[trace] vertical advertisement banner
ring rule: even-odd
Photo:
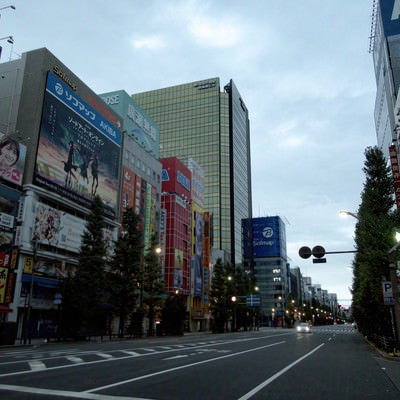
[[[391,145],[390,147],[389,145],[389,151],[392,174],[394,179],[395,197],[396,204],[398,209],[400,208],[400,173],[399,164],[396,147],[395,145]]]
[[[35,183],[90,208],[94,195],[99,195],[103,202],[106,216],[114,217],[117,209],[118,181],[121,133],[116,129],[103,117],[52,74],[48,72],[42,115],[34,178]]]
[[[5,299],[7,280],[8,272],[8,268],[0,267],[0,304],[1,304],[5,303]]]
[[[122,210],[133,207],[134,203],[134,191],[135,179],[135,175],[132,170],[126,167],[123,167],[123,171],[122,194]]]
[[[203,215],[199,212],[195,212],[195,218],[196,222],[195,229],[195,273],[194,292],[195,296],[201,297],[202,293],[203,285],[203,251],[204,229],[203,231],[204,224]]]
[[[175,248],[174,255],[174,287],[180,290],[183,286],[183,251],[179,249]]]

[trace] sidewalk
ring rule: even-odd
[[[382,371],[386,374],[400,392],[400,355],[398,351],[394,356],[393,353],[390,354],[380,349],[367,339],[365,338],[366,343],[370,345],[380,356],[375,358],[377,362],[381,367]]]

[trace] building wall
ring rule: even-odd
[[[138,104],[149,114],[160,127],[160,153],[162,157],[176,157],[183,161],[193,157],[204,171],[204,209],[212,213],[213,223],[213,248],[221,249],[230,253],[233,262],[241,262],[240,226],[240,220],[242,216],[250,217],[248,211],[251,207],[251,203],[239,200],[249,197],[250,170],[247,168],[246,182],[237,170],[241,167],[238,159],[245,158],[249,168],[249,149],[247,112],[245,115],[246,127],[243,126],[243,110],[237,115],[237,102],[238,92],[233,88],[234,98],[227,92],[220,92],[220,82],[218,77],[132,95]],[[234,152],[232,143],[243,138],[243,128],[246,133],[245,139]],[[235,182],[232,170],[237,174]],[[241,151],[246,148],[245,152]]]
[[[378,146],[382,149],[387,158],[389,158],[389,152],[388,147],[392,142],[392,138],[399,135],[395,133],[396,123],[396,118],[394,112],[400,81],[400,16],[394,12],[395,0],[379,0],[376,4],[372,22],[375,27],[372,38],[372,51],[377,89],[374,113]]]
[[[167,294],[174,295],[177,291],[187,296],[190,295],[190,289],[191,283],[190,278],[191,266],[190,261],[191,215],[190,209],[191,175],[187,167],[176,158],[173,157],[160,160],[163,166],[162,177],[162,185],[161,208],[165,210],[166,218],[165,243],[164,272],[164,278]]]
[[[80,239],[95,191],[102,197],[106,216],[105,245],[111,255],[112,245],[117,233],[119,206],[120,156],[120,130],[123,126],[121,118],[111,109],[81,80],[48,50],[43,48],[24,53],[20,60],[0,64],[0,70],[5,78],[0,80],[0,126],[26,147],[25,162],[21,191],[21,196],[14,227],[13,250],[18,252],[18,262],[8,275],[14,277],[14,296],[8,299],[8,305],[12,311],[7,314],[7,321],[18,323],[18,337],[22,335],[22,324],[28,301],[32,308],[31,323],[37,331],[33,334],[40,334],[39,329],[54,319],[59,291],[58,285],[59,279],[73,273],[80,246]],[[84,160],[93,163],[95,152],[104,168],[98,170],[99,185],[96,185],[90,165],[84,164]],[[33,296],[30,300],[27,295],[32,287]],[[16,183],[4,181],[14,187]],[[85,158],[84,154],[89,155],[92,159]],[[1,190],[2,197],[7,190]],[[32,242],[35,237],[37,245]]]

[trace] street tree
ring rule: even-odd
[[[104,217],[103,206],[101,198],[97,195],[93,200],[81,241],[81,246],[75,276],[66,279],[64,283],[63,304],[63,331],[64,335],[73,336],[81,335],[86,336],[92,333],[97,334],[105,329],[104,310],[103,306],[105,297],[105,267],[106,249],[104,239],[104,230],[105,226]]]
[[[394,190],[394,184],[390,169],[382,151],[377,147],[368,147],[365,152],[365,161],[363,170],[366,178],[361,196],[361,202],[357,214],[358,219],[355,231],[355,240],[357,252],[353,262],[353,314],[361,331],[367,336],[373,334],[390,336],[392,331],[389,306],[384,306],[382,292],[382,280],[389,279],[388,251],[394,244],[393,229],[398,222],[398,213],[393,210],[394,204],[393,194]]]
[[[232,314],[232,302],[231,298],[234,293],[233,281],[233,277],[230,273],[234,272],[229,264],[224,265],[221,258],[219,258],[214,266],[212,280],[210,296],[210,306],[214,322],[213,330],[217,333],[221,333],[225,331],[227,322]]]
[[[125,327],[127,316],[133,312],[136,305],[139,294],[139,288],[142,278],[141,274],[143,259],[143,235],[140,226],[140,217],[134,212],[133,208],[128,208],[123,212],[122,221],[122,228],[115,244],[115,250],[110,265],[110,270],[108,274],[110,283],[109,288],[109,300],[113,305],[119,315],[119,327],[118,331],[119,337],[123,337],[125,332]]]

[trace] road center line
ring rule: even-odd
[[[251,352],[260,350],[266,348],[286,343],[286,341],[282,341],[250,349],[239,352],[221,356],[201,361],[180,366],[156,372],[122,381],[100,387],[94,388],[81,393],[90,393],[99,391],[122,385],[133,382],[164,374],[182,369],[190,368],[191,367],[212,362],[226,358],[232,357]]]
[[[326,343],[322,343],[322,344],[318,346],[309,352],[279,371],[262,383],[243,396],[238,399],[239,400],[246,400],[250,398],[255,394],[265,387],[271,383],[294,366],[321,348]]]

